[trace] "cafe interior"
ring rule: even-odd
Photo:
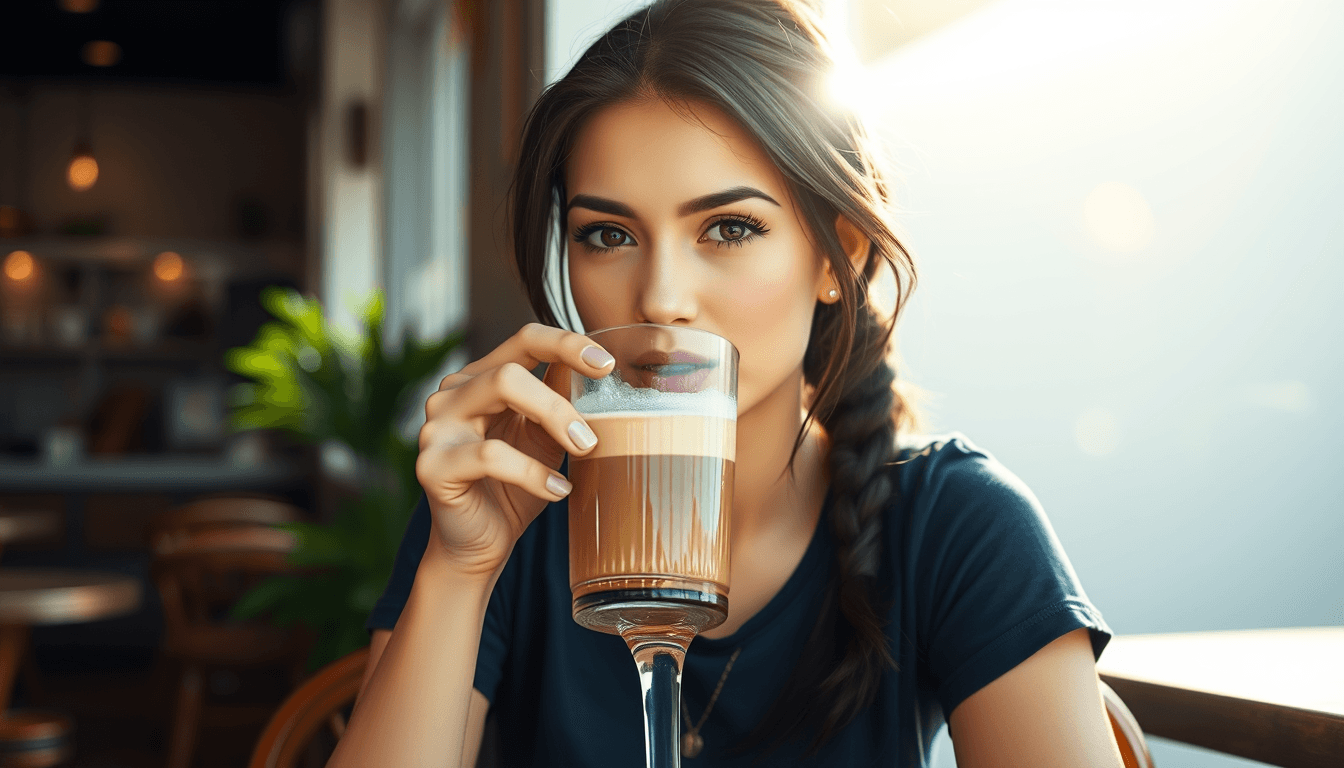
[[[418,489],[412,472],[422,404],[442,376],[489,350],[533,318],[512,271],[502,213],[526,109],[596,35],[641,3],[621,0],[13,0],[0,10],[0,766],[320,766],[343,730],[364,666],[364,617],[380,592]],[[1117,739],[1131,766],[1344,766],[1344,500],[1334,476],[1344,355],[1336,309],[1344,298],[1344,151],[1337,139],[1344,127],[1344,15],[1333,1],[1062,4],[1021,0],[813,0],[848,54],[832,87],[864,107],[896,168],[905,237],[920,263],[920,284],[899,325],[900,375],[920,386],[928,429],[965,432],[1021,476],[1039,497],[1090,596],[1118,635],[1098,662]],[[945,733],[932,764],[956,765]],[[489,729],[480,764],[494,764]]]

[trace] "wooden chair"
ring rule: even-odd
[[[293,768],[311,741],[324,725],[335,743],[344,734],[346,713],[358,694],[369,655],[365,647],[324,667],[288,697],[268,723],[253,752],[248,768]],[[1105,682],[1099,682],[1102,697],[1125,768],[1155,768],[1144,735],[1135,718],[1117,694]]]
[[[152,575],[163,603],[165,626],[164,655],[180,664],[181,670],[168,753],[167,768],[186,768],[191,762],[201,712],[205,669],[277,666],[287,668],[297,682],[306,641],[300,632],[260,623],[228,622],[228,609],[247,589],[265,577],[288,571],[287,556],[295,544],[291,533],[274,528],[276,524],[301,520],[300,511],[282,502],[251,498],[217,499],[198,501],[164,514],[151,525]]]
[[[1137,721],[1121,699],[1105,682],[1100,682],[1102,697],[1125,768],[1154,768],[1144,735]]]
[[[354,652],[326,666],[291,694],[273,716],[263,732],[253,752],[248,768],[293,768],[315,736],[325,725],[334,742],[344,734],[347,709],[352,705],[359,690],[370,651],[366,648]]]

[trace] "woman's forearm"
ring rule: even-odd
[[[496,576],[462,575],[431,546],[421,561],[409,599],[328,766],[332,768],[346,768],[393,765],[411,767],[457,768],[460,764],[484,615]]]

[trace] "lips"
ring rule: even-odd
[[[675,350],[667,352],[653,350],[645,353],[631,362],[630,367],[643,374],[640,378],[648,377],[646,385],[660,391],[685,393],[701,391],[710,371],[718,365],[715,361],[683,350]]]

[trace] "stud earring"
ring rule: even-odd
[[[832,288],[827,293],[828,298],[833,299],[837,298],[838,292],[836,289]]]

